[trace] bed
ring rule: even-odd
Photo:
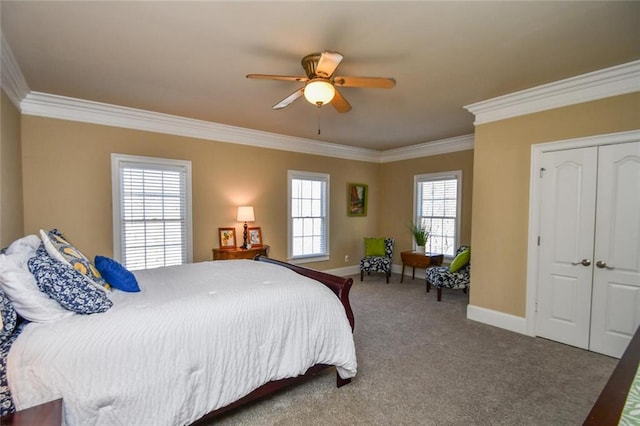
[[[188,424],[217,415],[331,367],[336,369],[338,387],[348,383],[358,370],[352,332],[354,320],[348,297],[353,281],[260,256],[254,260],[211,261],[133,272],[141,291],[134,294],[115,290],[108,294],[112,306],[103,313],[67,315],[50,322],[25,322],[19,326],[6,358],[6,373],[13,404],[19,410],[63,398],[63,424],[142,424],[169,425]]]

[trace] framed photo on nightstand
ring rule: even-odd
[[[236,249],[236,243],[235,228],[219,228],[219,233],[220,249]]]
[[[252,246],[262,246],[263,244],[262,238],[261,229],[260,227],[249,227],[248,230],[248,237],[247,235],[248,243]]]

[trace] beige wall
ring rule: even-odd
[[[19,112],[2,90],[1,95],[0,126],[1,130],[0,139],[0,247],[5,247],[17,238],[21,237],[24,231],[23,220],[22,177],[20,140],[21,134]]]
[[[256,222],[252,225],[261,227],[264,241],[271,246],[271,257],[286,259],[287,205],[287,169],[330,173],[330,245],[332,257],[330,261],[307,265],[319,269],[331,269],[357,264],[363,252],[362,237],[376,233],[379,220],[379,164],[346,160],[140,131],[31,116],[22,116],[22,131],[24,182],[24,233],[35,233],[41,228],[59,227],[90,259],[96,254],[113,255],[110,153],[117,153],[189,160],[192,164],[193,200],[194,261],[211,259],[211,249],[218,246],[217,227],[234,227],[241,239],[242,225],[235,221],[236,206],[249,204],[255,207]],[[347,182],[368,183],[370,191],[368,216],[363,218],[346,217]],[[344,255],[350,255],[350,263],[344,263]]]
[[[400,252],[413,249],[413,239],[407,227],[413,220],[414,192],[414,175],[457,170],[462,170],[462,190],[460,244],[469,244],[471,239],[472,196],[473,180],[473,166],[474,150],[467,150],[457,152],[387,163],[382,164],[381,171],[382,181],[380,185],[383,194],[379,206],[382,220],[378,229],[381,235],[389,235],[395,237],[394,263],[400,264]]]
[[[470,293],[470,304],[522,317],[525,317],[526,287],[528,213],[530,160],[531,146],[535,144],[573,138],[640,129],[640,92],[556,109],[481,125],[475,130],[474,178],[473,193],[474,207],[472,217],[474,227],[470,236],[473,249],[472,287]]]

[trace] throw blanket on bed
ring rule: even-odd
[[[108,312],[91,315],[77,315],[47,324],[29,324],[14,343],[8,358],[8,376],[16,408],[21,409],[61,397],[64,401],[64,422],[69,425],[95,424],[114,425],[178,425],[192,422],[211,411],[229,404],[269,381],[303,374],[310,366],[319,363],[335,365],[342,379],[356,375],[356,359],[352,333],[342,305],[330,289],[283,267],[249,260],[232,260],[199,263],[134,272],[142,291],[138,293],[113,292],[110,297],[114,305]]]

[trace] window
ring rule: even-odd
[[[114,229],[114,256],[127,268],[133,270],[183,264],[192,261],[191,188],[191,163],[187,161],[112,154],[113,225]]]
[[[415,200],[415,223],[425,225],[430,233],[425,250],[429,252],[439,253],[453,257],[458,244],[459,235],[460,205],[460,194],[462,171],[449,172],[420,175],[414,176]]]
[[[289,259],[305,262],[328,260],[328,210],[329,188],[329,175],[316,173],[289,171],[288,176],[289,211],[288,226],[288,255]]]

